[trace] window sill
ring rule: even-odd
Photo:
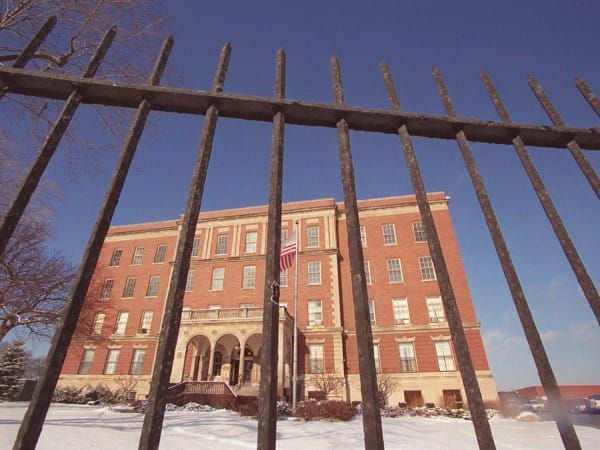
[[[121,299],[126,300],[133,299],[133,296],[130,296],[126,297],[121,297]]]
[[[394,246],[398,245],[396,241],[395,243],[384,243],[384,246]]]
[[[420,281],[426,282],[437,281],[437,278],[434,278],[430,279],[423,279]]]
[[[146,299],[151,299],[156,298],[159,296],[157,295],[153,295],[149,296],[147,295],[143,297]]]
[[[389,281],[389,284],[401,284],[405,282],[402,280],[400,281]]]
[[[256,288],[254,287],[242,287],[241,290],[253,290]]]
[[[225,289],[222,288],[218,289],[209,289],[209,292],[220,292],[224,290]],[[185,291],[188,292],[193,292],[191,291]]]

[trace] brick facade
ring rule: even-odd
[[[359,214],[364,233],[363,251],[370,273],[368,292],[373,305],[372,326],[380,373],[397,384],[388,401],[392,403],[414,401],[416,391],[424,402],[441,403],[445,393],[458,391],[465,398],[443,310],[439,305],[440,292],[433,267],[429,264],[426,237],[419,235],[419,214],[413,195],[359,201]],[[174,383],[187,379],[221,379],[243,390],[258,384],[267,218],[266,206],[201,213],[184,301],[184,311],[171,379]],[[69,349],[59,383],[63,385],[107,384],[113,387],[136,379],[136,397],[143,398],[147,392],[181,222],[175,220],[145,224],[112,227],[105,241],[77,334]],[[312,370],[343,379],[343,387],[332,393],[332,397],[356,400],[361,398],[344,206],[328,199],[283,204],[282,228],[291,236],[299,222],[298,299],[298,371],[302,396],[319,389]],[[448,209],[448,198],[442,193],[432,193],[429,198],[484,400],[497,400],[496,386],[489,369]],[[288,397],[291,391],[293,357],[294,271],[291,267],[281,288],[279,368],[278,395]],[[159,246],[167,246],[161,262]],[[121,252],[118,266],[112,259]]]

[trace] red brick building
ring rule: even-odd
[[[443,403],[444,398],[465,398],[434,271],[414,195],[358,201],[377,370],[396,384],[389,403]],[[198,222],[171,381],[221,379],[237,389],[256,390],[259,382],[267,206],[201,213]],[[181,222],[174,220],[142,224],[111,227],[104,244],[76,338],[72,343],[59,381],[60,385],[109,384],[136,379],[136,397],[146,396]],[[291,235],[298,220],[298,370],[301,397],[318,388],[320,378],[336,376],[344,385],[331,395],[350,400],[361,399],[344,206],[331,198],[283,204],[282,237]],[[495,381],[490,373],[448,209],[448,198],[442,193],[432,193],[429,198],[484,400],[497,400]],[[282,274],[279,340],[278,394],[288,396],[291,391],[293,356],[294,267]]]

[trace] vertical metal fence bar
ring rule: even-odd
[[[218,105],[212,104],[206,113],[200,144],[194,167],[176,252],[165,308],[156,354],[149,395],[139,446],[143,450],[158,449],[162,430],[166,400],[166,394],[172,369],[174,355],[179,331],[185,286],[190,263],[194,236],[197,224],[218,116]],[[231,46],[228,42],[222,49],[212,88],[213,92],[222,92],[231,52]]]
[[[476,375],[452,286],[447,266],[444,258],[440,240],[438,236],[423,180],[420,171],[411,138],[405,125],[401,125],[397,130],[403,147],[404,155],[411,178],[419,209],[426,232],[429,250],[433,261],[452,339],[454,343],[457,358],[474,426],[479,448],[484,449],[495,449],[495,445]],[[393,112],[400,112],[401,108],[389,68],[383,61],[381,67],[385,84]]]
[[[61,321],[53,338],[46,361],[44,373],[36,385],[33,396],[19,430],[14,448],[22,450],[35,448],[66,356],[69,345],[76,328],[94,270],[130,166],[150,110],[150,105],[145,99],[140,105],[128,136],[121,150],[120,156],[108,190],[105,196],[97,219],[91,234],[73,287]],[[170,36],[165,42],[157,59],[150,80],[151,85],[157,85],[162,75],[174,40]]]
[[[552,412],[566,449],[579,449],[580,445],[570,418],[567,413],[555,376],[538,330],[532,315],[518,276],[481,176],[472,152],[471,147],[463,131],[461,129],[456,135],[458,145],[466,165],[496,251],[506,279],[529,346],[541,381],[549,401],[549,405]],[[441,98],[449,117],[457,117],[455,109],[439,70],[435,69],[433,75]],[[488,77],[483,73],[482,78]]]
[[[373,341],[368,302],[368,295],[364,271],[363,256],[360,233],[360,227],[353,166],[348,124],[344,118],[340,117],[337,123],[337,134],[342,182],[343,186],[345,211],[351,275],[352,279],[352,289],[358,348],[360,379],[363,410],[363,424],[365,448],[369,450],[379,450],[384,448],[383,435],[378,397],[377,378],[375,366]],[[336,106],[345,104],[339,63],[337,57],[331,56],[331,64],[332,80]]]
[[[283,152],[285,119],[282,111],[276,111],[273,119],[271,168],[269,198],[267,240],[267,249],[265,269],[263,326],[261,350],[261,366],[259,399],[257,448],[261,450],[274,450],[276,446],[276,433],[277,413],[276,409],[278,376],[279,296],[280,250],[282,199]],[[284,50],[278,50],[276,66],[275,98],[282,100],[285,96],[285,78],[286,60]]]
[[[572,268],[585,296],[589,303],[599,324],[600,324],[600,298],[593,282],[581,260],[575,247],[553,203],[539,174],[536,169],[520,136],[516,136],[513,140],[513,145],[529,178],[547,217]],[[511,123],[510,117],[491,79],[488,77],[484,79],[484,83],[503,123]]]
[[[579,145],[574,139],[567,143],[567,147],[576,161],[598,198],[600,198],[600,181],[596,173],[581,149]],[[558,112],[546,94],[537,80],[532,75],[528,75],[528,80],[530,87],[553,124],[557,127],[566,127]]]
[[[0,227],[0,255],[4,253],[5,248],[40,181],[65,132],[82,100],[81,94],[74,90],[70,95],[54,125],[38,152],[14,199],[3,218]],[[83,77],[88,78],[93,77],[113,41],[117,31],[115,26],[107,31],[87,67]]]
[[[57,22],[57,16],[50,16],[36,34],[16,58],[11,66],[14,68],[24,68],[54,28]],[[0,85],[0,100],[3,98],[6,92],[6,86]]]
[[[589,104],[600,118],[600,101],[587,84],[582,78],[576,77],[576,85],[581,94],[582,94]]]

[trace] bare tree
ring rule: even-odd
[[[345,383],[344,378],[337,375],[333,373],[320,373],[314,374],[311,378],[311,384],[315,386],[318,390],[324,393],[325,397],[327,397],[332,394],[336,394],[339,390],[343,388]]]
[[[387,373],[382,372],[377,374],[377,387],[381,405],[383,408],[387,405],[390,397],[397,389],[399,385],[399,381]]]
[[[115,24],[118,28],[117,38],[100,69],[98,78],[109,78],[118,82],[140,81],[147,79],[152,62],[160,44],[163,20],[162,1],[142,0],[0,0],[0,64],[10,65],[22,49],[43,23],[51,16],[57,16],[58,24],[39,51],[34,55],[31,64],[42,71],[80,75],[106,30]],[[28,144],[40,143],[55,119],[62,102],[8,95],[5,100],[11,110],[12,127],[5,124],[7,128],[19,128],[24,136],[33,138]],[[91,141],[83,138],[72,128],[64,136],[63,143],[68,153],[69,167],[72,173],[81,165],[95,163],[95,155],[99,149],[115,146]],[[117,139],[123,136],[129,120],[124,120],[125,111],[114,108],[98,108],[96,110],[103,125]],[[22,155],[29,157],[35,150],[37,145],[30,145]]]
[[[48,224],[30,219],[26,219],[19,225],[0,260],[0,341],[10,332],[14,330],[19,335],[26,335],[36,338],[49,338],[58,320],[74,276],[74,271],[70,263],[60,254],[46,254],[45,245],[49,235]]]

